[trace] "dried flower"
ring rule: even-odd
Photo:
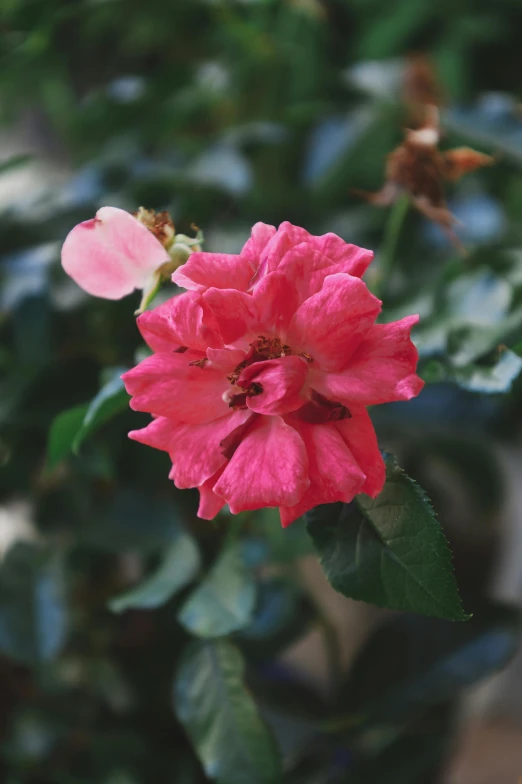
[[[391,204],[403,193],[407,193],[415,207],[429,219],[441,226],[456,245],[460,247],[460,243],[452,228],[457,221],[447,207],[444,192],[444,180],[455,181],[465,174],[494,162],[492,157],[464,147],[446,151],[439,151],[440,132],[438,110],[434,105],[427,109],[427,115],[424,125],[415,130],[407,130],[404,142],[388,155],[386,169],[386,182],[382,189],[375,193],[356,191],[374,204],[384,206]]]

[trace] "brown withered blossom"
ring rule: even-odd
[[[440,132],[438,108],[431,105],[426,107],[426,115],[424,124],[416,130],[406,130],[404,142],[388,155],[386,167],[386,182],[380,191],[374,192],[355,191],[375,205],[386,206],[392,204],[403,193],[408,195],[413,205],[425,216],[439,225],[457,246],[462,247],[453,229],[456,220],[447,207],[444,191],[444,181],[456,181],[465,174],[494,162],[493,157],[465,147],[444,151],[439,150]]]
[[[408,110],[408,125],[415,127],[424,123],[426,106],[434,106],[441,107],[444,102],[443,89],[439,82],[433,63],[427,55],[422,53],[410,53],[406,58],[402,89],[402,99]]]
[[[153,234],[164,247],[169,247],[175,235],[175,228],[171,218],[168,212],[161,212],[157,213],[152,209],[147,209],[141,206],[134,215],[139,222],[146,226],[149,231]]]

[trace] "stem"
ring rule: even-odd
[[[343,674],[340,653],[338,632],[334,624],[326,614],[321,604],[314,593],[306,583],[296,563],[290,565],[289,572],[293,577],[296,582],[307,594],[317,614],[316,621],[322,633],[327,662],[328,697],[335,695],[337,688],[341,681]]]
[[[160,290],[162,281],[160,276],[162,275],[156,274],[152,285],[147,289],[143,291],[143,293],[139,308],[136,310],[134,315],[139,315],[145,311]]]
[[[339,642],[337,630],[334,625],[325,614],[317,602],[314,602],[318,615],[318,621],[323,633],[323,637],[327,659],[328,685],[329,696],[335,695],[337,688],[341,681],[342,675],[342,669],[339,652]]]
[[[380,273],[378,278],[374,287],[376,296],[383,297],[390,280],[396,255],[396,251],[400,234],[409,206],[409,197],[403,193],[392,206],[387,222],[380,254],[381,258],[380,263]]]

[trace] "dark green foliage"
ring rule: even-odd
[[[224,784],[276,784],[283,781],[280,757],[276,744],[258,714],[254,702],[243,684],[244,666],[240,653],[230,643],[223,641],[192,643],[185,653],[177,673],[174,698],[176,712],[197,750],[208,776]]]
[[[464,625],[430,619],[418,619],[405,615],[391,619],[374,634],[362,649],[337,697],[337,711],[344,711],[347,707],[359,726],[370,727],[376,724],[411,722],[433,705],[443,704],[455,697],[463,690],[492,672],[501,669],[515,653],[520,633],[520,616],[513,608],[493,605],[478,607],[472,620]],[[384,649],[387,656],[381,656]]]
[[[62,571],[58,558],[36,546],[25,543],[20,543],[10,549],[0,569],[0,650],[9,657],[30,664],[36,664],[52,660],[64,645],[67,629],[67,602]]]
[[[518,639],[518,619],[511,610],[478,602],[489,589],[505,487],[495,444],[519,431],[522,354],[522,216],[520,94],[522,10],[514,0],[455,2],[360,0],[132,0],[7,0],[0,9],[0,118],[5,149],[0,166],[0,709],[1,780],[14,784],[200,784],[216,778],[224,784],[377,784],[435,784],[458,733],[452,721],[465,688],[506,664]],[[197,519],[197,492],[176,490],[168,478],[169,458],[126,437],[151,419],[130,409],[119,375],[146,351],[133,319],[139,293],[113,303],[82,295],[59,267],[60,244],[70,229],[105,204],[170,210],[179,231],[203,228],[208,250],[236,252],[256,221],[291,221],[316,233],[331,231],[377,252],[366,280],[384,295],[383,323],[418,311],[422,319],[414,334],[426,388],[416,401],[371,409],[381,447],[398,455],[388,459],[388,484],[380,498],[317,508],[305,519],[282,531],[275,509],[243,514],[235,523],[225,509],[212,524]],[[402,58],[418,50],[430,53],[445,95],[443,148],[465,144],[500,154],[497,164],[447,186],[468,256],[464,258],[413,209],[390,213],[354,196],[353,189],[377,189],[383,184],[385,162],[411,118],[402,100]],[[318,557],[333,587],[347,596],[414,613],[390,618],[371,635],[348,674],[340,674],[336,636],[309,586],[301,559]],[[329,688],[320,695],[283,654],[310,631],[321,631],[329,665]],[[455,553],[455,575],[466,599],[461,609],[446,535]],[[19,198],[15,177],[25,177],[29,189]],[[473,620],[455,623],[418,614],[463,620],[469,611]]]

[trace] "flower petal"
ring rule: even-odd
[[[219,419],[199,425],[173,425],[169,451],[173,465],[169,476],[179,489],[198,487],[205,482],[228,462],[219,445],[234,429],[244,423],[250,417],[250,413],[247,409],[228,413]]]
[[[261,393],[247,397],[247,405],[251,410],[261,414],[270,415],[276,414],[281,415],[295,410],[302,406],[305,400],[302,390],[308,374],[308,364],[305,359],[295,356],[286,356],[281,358],[254,363],[243,370],[237,381],[238,386],[248,390],[252,384],[260,385],[262,389]]]
[[[96,214],[95,218],[79,224],[67,236],[62,249],[62,264],[65,271],[79,286],[92,295],[109,299],[118,299],[132,292],[135,288],[142,289],[149,283],[155,270],[170,260],[167,251],[148,229],[126,211],[112,207],[102,207]]]
[[[246,358],[246,352],[240,349],[220,348],[221,349],[208,348],[206,354],[208,359],[213,367],[221,369],[226,374],[231,372]]]
[[[257,323],[255,328],[270,335],[284,335],[299,304],[296,289],[292,280],[277,271],[263,278],[253,291],[253,298],[257,313]]]
[[[337,401],[349,407],[352,401],[370,405],[410,399],[419,394],[425,383],[415,373],[418,357],[418,353],[410,338],[411,327],[418,322],[418,316],[409,316],[399,321],[384,325],[374,325],[368,332],[359,346],[350,358],[341,373],[321,373],[311,380],[311,386],[329,399]]]
[[[142,429],[129,432],[129,438],[162,451],[169,451],[173,428],[173,422],[165,417],[157,417],[151,421],[149,425]]]
[[[257,284],[267,275],[275,271],[278,267],[287,252],[296,245],[305,241],[310,235],[304,229],[294,226],[288,222],[283,222],[276,232],[262,250],[259,261],[259,265],[255,275],[252,281],[252,285]]]
[[[361,491],[375,498],[381,491],[384,485],[386,470],[378,444],[374,428],[370,417],[364,406],[352,405],[350,409],[351,417],[335,423],[335,427],[339,431],[358,464],[367,477]]]
[[[374,255],[372,251],[347,243],[338,236],[332,233],[328,233],[320,236],[310,236],[310,244],[318,251],[330,260],[330,264],[342,265],[342,271],[356,277],[362,277],[372,260]]]
[[[363,259],[366,266],[371,260],[373,254],[369,251],[345,243],[337,237],[345,249],[344,255],[339,251],[339,258],[333,260],[308,242],[301,243],[287,252],[276,270],[286,275],[293,283],[299,293],[299,303],[321,290],[324,281],[327,276],[338,273],[346,273],[360,278],[359,270],[364,270],[358,260]],[[325,235],[325,237],[336,237],[336,235]]]
[[[196,252],[191,254],[187,262],[173,273],[172,279],[177,285],[188,289],[202,292],[209,288],[214,287],[220,289],[235,289],[241,291],[246,291],[255,270],[246,256],[239,255],[204,252]]]
[[[199,352],[189,351],[181,354],[171,353],[159,353],[147,358],[122,376],[128,393],[133,396],[130,405],[133,409],[171,418],[178,423],[200,424],[225,416],[229,409],[222,398],[223,392],[231,386],[222,371],[208,366],[191,364],[207,358]]]
[[[223,341],[219,333],[217,324],[209,308],[197,292],[189,291],[174,298],[171,311],[172,330],[180,344],[196,350],[206,351],[208,347],[219,348],[223,347]]]
[[[253,226],[250,239],[244,245],[240,255],[248,260],[255,271],[259,265],[261,256],[264,249],[276,232],[275,226],[270,225],[259,222]]]
[[[252,331],[258,320],[256,307],[252,296],[243,292],[230,289],[211,288],[203,294],[204,301],[211,311],[214,317],[219,330],[225,343],[230,344]]]
[[[281,417],[261,417],[241,443],[214,488],[214,492],[223,497],[229,505],[233,514],[258,508],[283,505],[292,506],[300,500],[309,486],[307,454],[303,441],[295,429],[286,424]]]
[[[197,516],[202,519],[208,520],[212,520],[224,506],[225,502],[222,497],[216,495],[213,489],[216,483],[224,470],[221,469],[198,488],[200,495],[200,501]]]
[[[152,350],[156,352],[171,352],[176,350],[180,345],[177,334],[174,330],[171,315],[172,308],[175,296],[151,310],[143,312],[137,319],[137,326],[143,338]]]
[[[320,292],[312,296],[299,307],[289,327],[288,340],[294,351],[304,351],[310,354],[323,370],[338,371],[346,366],[350,357],[373,324],[381,308],[381,302],[371,294],[362,280],[346,274],[339,273],[327,277]]]
[[[340,434],[332,424],[312,425],[292,420],[291,424],[301,436],[306,447],[309,463],[310,486],[300,501],[294,506],[281,506],[280,511],[282,526],[286,527],[293,521],[318,504],[332,503],[342,501],[348,504],[363,487],[366,477]]]

